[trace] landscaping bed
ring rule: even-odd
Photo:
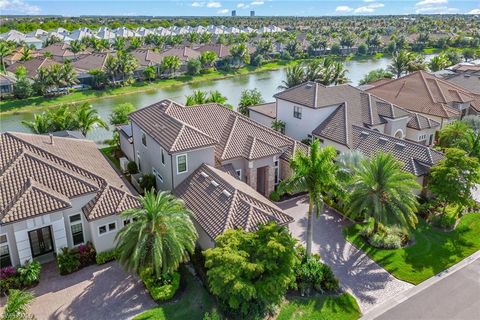
[[[411,231],[416,242],[407,247],[398,249],[378,249],[366,243],[360,233],[363,226],[360,224],[353,225],[344,229],[344,234],[347,240],[363,251],[371,258],[397,278],[414,284],[418,284],[455,264],[474,253],[480,249],[480,213],[471,213],[462,217],[455,230],[445,232],[433,227],[421,219],[415,230]]]
[[[0,269],[0,295],[8,294],[9,290],[15,289],[19,289],[21,290],[31,288],[35,286],[39,283],[40,278],[41,266],[38,261],[29,261],[24,265],[16,268],[11,266]]]

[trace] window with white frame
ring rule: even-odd
[[[161,149],[161,161],[164,166],[165,164],[165,156],[164,151],[165,150]]]
[[[302,107],[298,106],[294,106],[293,117],[298,119],[302,119]]]
[[[70,227],[72,237],[73,245],[75,246],[84,243],[84,238],[82,221],[81,216],[80,214],[74,214],[76,215],[72,215],[69,217]]]
[[[419,134],[418,141],[420,141],[426,140],[427,135],[425,134],[421,134],[420,136]]]
[[[274,159],[274,182],[276,186],[279,182],[279,160],[275,158]]]
[[[137,150],[137,166],[140,173],[142,171],[141,166],[141,161],[140,154]]]
[[[143,146],[146,147],[147,147],[146,135],[143,131],[142,133],[141,140]]]
[[[116,230],[116,222],[114,222],[104,225],[98,227],[98,231],[99,235],[103,235],[114,231]]]
[[[7,236],[6,234],[2,234],[1,236],[0,234],[0,266],[3,267],[11,266],[12,265]]]
[[[235,170],[235,171],[237,175],[238,179],[242,180],[242,170],[240,169],[239,169]]]
[[[177,174],[187,172],[188,168],[187,159],[187,155],[185,154],[181,154],[183,155],[178,155],[176,156],[177,162]]]

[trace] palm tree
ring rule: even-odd
[[[117,63],[117,58],[111,55],[109,55],[106,60],[105,63],[105,72],[108,78],[111,82],[115,81],[118,70]]]
[[[299,64],[295,64],[286,68],[286,79],[282,81],[282,85],[278,86],[278,89],[287,89],[303,83],[305,78],[303,67]]]
[[[70,42],[70,51],[74,54],[74,58],[76,58],[76,54],[80,52],[84,49],[84,47],[83,43],[77,40],[75,40]]]
[[[122,80],[125,80],[125,77],[130,77],[137,68],[138,68],[139,64],[138,60],[130,53],[121,51],[117,52],[116,62],[117,68],[118,73],[122,76]]]
[[[280,184],[278,188],[280,193],[289,192],[297,193],[300,192],[308,192],[309,206],[307,218],[307,229],[306,252],[309,257],[312,251],[313,221],[313,213],[316,212],[317,216],[322,212],[324,201],[324,197],[329,190],[336,188],[336,174],[337,168],[334,162],[336,155],[336,149],[330,146],[320,148],[320,141],[316,138],[312,143],[308,154],[298,151],[293,157],[290,162],[290,166],[292,170],[292,176]]]
[[[284,121],[280,120],[274,120],[273,122],[272,120],[271,128],[276,131],[283,133],[285,132],[285,128],[286,124]]]
[[[157,276],[174,272],[178,267],[180,263],[187,261],[194,251],[197,233],[190,217],[190,213],[186,208],[182,200],[176,198],[168,192],[161,192],[157,194],[153,190],[146,192],[145,196],[139,198],[141,208],[130,209],[121,214],[125,218],[131,218],[132,222],[119,231],[116,237],[117,244],[116,248],[119,252],[118,261],[128,270],[139,272],[143,267],[152,267]]]
[[[452,147],[461,148],[460,146],[464,144],[466,133],[470,129],[467,123],[460,121],[454,121],[442,129],[439,133],[439,145],[446,148]]]
[[[5,41],[1,41],[0,44],[0,72],[3,72],[5,69],[5,63],[4,59],[8,56],[12,54],[13,50],[12,46],[8,43]]]
[[[440,55],[433,57],[430,61],[428,65],[430,70],[434,72],[442,70],[448,66],[449,66],[450,62],[446,57],[445,55]]]
[[[24,46],[22,50],[22,54],[20,60],[23,61],[27,61],[32,59],[32,55],[31,50],[28,46]]]
[[[384,225],[394,223],[405,227],[409,226],[414,227],[418,221],[415,214],[417,210],[418,204],[417,198],[414,191],[421,188],[412,174],[402,170],[402,164],[398,161],[390,154],[383,153],[379,153],[371,159],[364,159],[352,182],[353,189],[349,196],[348,203],[349,213],[362,213],[374,219],[374,233],[378,233],[379,223]]]
[[[412,59],[412,54],[409,52],[405,50],[401,50],[393,54],[391,63],[388,67],[388,71],[389,71],[396,75],[396,78],[400,78],[402,75],[408,71],[408,67]]]
[[[227,98],[221,94],[218,90],[213,90],[215,91],[210,91],[210,93],[208,99],[208,103],[213,103],[224,104],[227,102]]]
[[[30,292],[12,289],[9,293],[7,302],[3,311],[2,320],[21,320],[34,319],[36,318],[28,313],[28,306],[34,298]]]
[[[124,38],[117,37],[114,41],[112,47],[117,51],[121,51],[125,49],[125,42]]]
[[[147,80],[151,81],[155,79],[157,74],[156,69],[154,66],[147,66],[143,71],[144,76]]]
[[[338,61],[333,61],[328,63],[328,67],[324,69],[324,74],[326,75],[323,81],[319,82],[325,85],[330,85],[335,84],[333,85],[343,84],[348,82],[348,78],[346,77],[346,73],[347,71],[344,66],[342,62]],[[325,60],[329,60],[331,59],[327,59]]]
[[[85,103],[81,106],[75,110],[74,116],[76,120],[78,128],[85,137],[95,126],[99,126],[108,130],[108,126],[98,115],[97,111],[88,103]]]
[[[78,83],[77,76],[77,74],[75,70],[69,62],[65,62],[62,68],[61,77],[61,82],[63,86],[68,86],[66,87],[72,86]]]
[[[203,67],[206,68],[210,68],[214,66],[216,61],[218,60],[218,57],[216,53],[212,51],[206,51],[201,54],[200,59],[201,62]]]
[[[181,64],[180,58],[177,56],[168,56],[164,57],[161,63],[160,69],[164,71],[168,71],[169,73],[170,74],[174,76],[176,71],[180,68]]]
[[[51,132],[51,124],[50,119],[47,113],[45,112],[44,112],[40,114],[34,114],[34,120],[32,121],[22,121],[22,124],[29,128],[33,133],[40,134],[44,134],[50,132]]]
[[[235,66],[241,66],[242,64],[246,64],[250,63],[250,56],[248,48],[246,44],[245,43],[241,43],[237,45],[233,45],[230,49],[230,52],[234,67]]]
[[[185,97],[187,98],[186,102],[186,106],[191,106],[200,104],[204,104],[208,102],[208,97],[207,92],[199,90],[194,90],[193,94],[189,96]]]

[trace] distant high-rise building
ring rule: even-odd
[[[236,17],[236,10],[232,10],[231,15],[232,17]]]
[[[255,15],[255,11],[253,10],[251,11],[250,12],[250,17],[254,17]]]

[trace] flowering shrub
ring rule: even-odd
[[[83,244],[78,247],[79,256],[80,262],[80,268],[82,268],[89,265],[94,264],[96,260],[96,252],[91,242],[87,242],[86,244]]]
[[[10,266],[3,268],[0,269],[0,280],[4,280],[11,277],[16,275],[16,271],[14,267]]]

